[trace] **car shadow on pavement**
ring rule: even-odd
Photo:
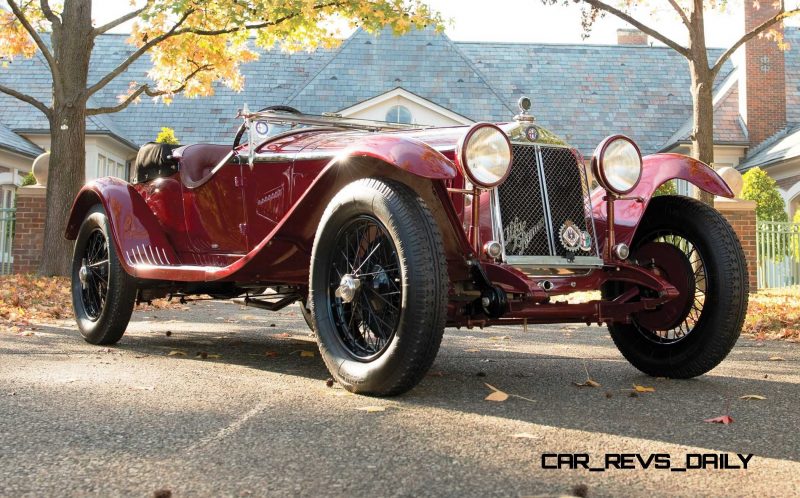
[[[407,408],[426,407],[478,414],[546,426],[629,437],[728,452],[753,453],[760,456],[800,461],[800,437],[794,429],[798,423],[797,354],[784,343],[759,344],[742,338],[730,357],[710,374],[691,380],[654,379],[638,372],[619,355],[604,330],[594,327],[535,327],[526,334],[521,329],[501,328],[485,331],[448,329],[436,362],[424,380],[414,390],[390,400]],[[208,318],[199,322],[158,319],[151,321],[138,320],[133,328],[111,351],[168,361],[210,362],[245,367],[281,375],[297,376],[321,388],[329,377],[310,332],[296,315],[267,315],[248,320],[241,314],[228,319]],[[94,354],[72,329],[45,327],[36,347],[37,351],[59,350]],[[491,391],[487,384],[512,395],[506,402],[491,402],[484,399]],[[705,419],[730,414],[735,422],[729,425],[705,423]],[[600,387],[581,387],[574,385],[585,381],[588,374]],[[633,393],[634,384],[654,388],[654,392]],[[740,397],[755,394],[766,400],[745,400]],[[0,354],[21,352],[0,347]],[[779,355],[786,356],[786,361],[769,361]],[[107,349],[98,346],[97,354]]]

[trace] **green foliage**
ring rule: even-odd
[[[21,186],[27,186],[34,185],[37,183],[35,178],[32,172],[28,172],[23,178]]]
[[[743,199],[752,200],[757,203],[756,212],[757,218],[761,220],[787,222],[788,216],[784,207],[784,202],[777,189],[776,182],[761,169],[757,167],[749,170],[743,175],[744,184],[741,196]]]
[[[177,138],[173,129],[168,127],[162,127],[156,139],[156,143],[161,143],[173,145],[179,145],[180,143]]]
[[[795,213],[792,221],[794,222],[792,223],[796,223],[800,224],[800,208],[798,208]]]
[[[658,187],[654,193],[654,197],[664,195],[677,195],[677,187],[675,181],[671,180]]]

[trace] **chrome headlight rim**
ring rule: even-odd
[[[510,173],[513,160],[513,154],[510,140],[507,134],[498,126],[494,124],[485,122],[481,122],[473,125],[461,139],[457,145],[456,152],[456,161],[463,175],[474,185],[484,189],[492,189],[503,183],[507,178]],[[495,130],[504,140],[508,151],[508,163],[506,166],[504,174],[495,181],[491,182],[484,181],[476,177],[471,168],[467,157],[469,150],[470,141],[478,131],[486,128],[490,128]]]
[[[619,195],[624,195],[633,191],[640,183],[642,176],[643,164],[641,152],[635,141],[624,135],[619,134],[607,137],[597,147],[592,157],[592,170],[599,184],[606,190]],[[606,174],[605,156],[607,151],[610,146],[619,141],[624,141],[631,145],[635,151],[638,158],[638,174],[636,179],[627,190],[614,187]]]

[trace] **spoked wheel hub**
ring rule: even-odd
[[[107,239],[102,231],[97,229],[90,234],[86,244],[78,273],[81,289],[81,298],[87,317],[94,321],[100,317],[105,304],[108,292],[109,258]]]
[[[384,225],[373,216],[361,215],[352,220],[343,227],[337,236],[331,262],[329,280],[331,287],[335,289],[330,295],[329,302],[338,338],[351,356],[360,361],[370,361],[381,354],[392,340],[400,321],[402,297],[400,262],[395,246]]]
[[[692,241],[673,231],[660,231],[650,235],[647,240],[636,248],[634,256],[639,263],[649,267],[663,278],[672,284],[679,291],[679,295],[655,310],[642,311],[633,316],[635,327],[648,339],[657,343],[670,343],[682,340],[693,331],[702,313],[705,302],[706,280],[706,267],[703,257],[698,248]]]

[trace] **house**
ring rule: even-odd
[[[458,42],[431,31],[418,31],[399,38],[386,33],[376,37],[359,30],[335,49],[289,54],[278,51],[261,51],[259,60],[242,67],[247,82],[241,94],[219,87],[213,97],[197,99],[176,98],[170,106],[145,100],[116,114],[87,117],[86,179],[109,175],[124,177],[139,145],[154,139],[162,126],[172,127],[182,143],[202,142],[229,143],[240,123],[234,115],[246,103],[251,109],[280,104],[292,106],[306,113],[336,112],[344,116],[423,124],[458,125],[481,121],[506,121],[516,114],[515,101],[524,93],[534,100],[533,112],[539,123],[564,137],[587,157],[608,132],[621,132],[634,138],[646,154],[663,151],[688,152],[691,110],[687,61],[669,48],[649,45],[647,37],[634,30],[620,30],[618,45]],[[744,67],[724,66],[715,86],[715,120],[716,164],[746,169],[762,165],[778,182],[789,209],[794,212],[800,203],[800,29],[786,27],[786,40],[797,48],[783,53],[769,40],[749,41]],[[13,185],[29,169],[34,157],[49,146],[49,124],[36,109],[0,93],[0,176]],[[49,74],[39,56],[29,59],[15,59],[0,75],[0,83],[24,89],[46,102],[51,91]],[[133,50],[123,35],[109,34],[97,38],[92,60],[90,82],[109,71]],[[150,62],[145,56],[90,101],[91,106],[114,105],[132,80],[145,81]],[[769,9],[754,10],[746,1],[747,21],[752,24]],[[721,55],[722,49],[710,49],[710,59]]]

